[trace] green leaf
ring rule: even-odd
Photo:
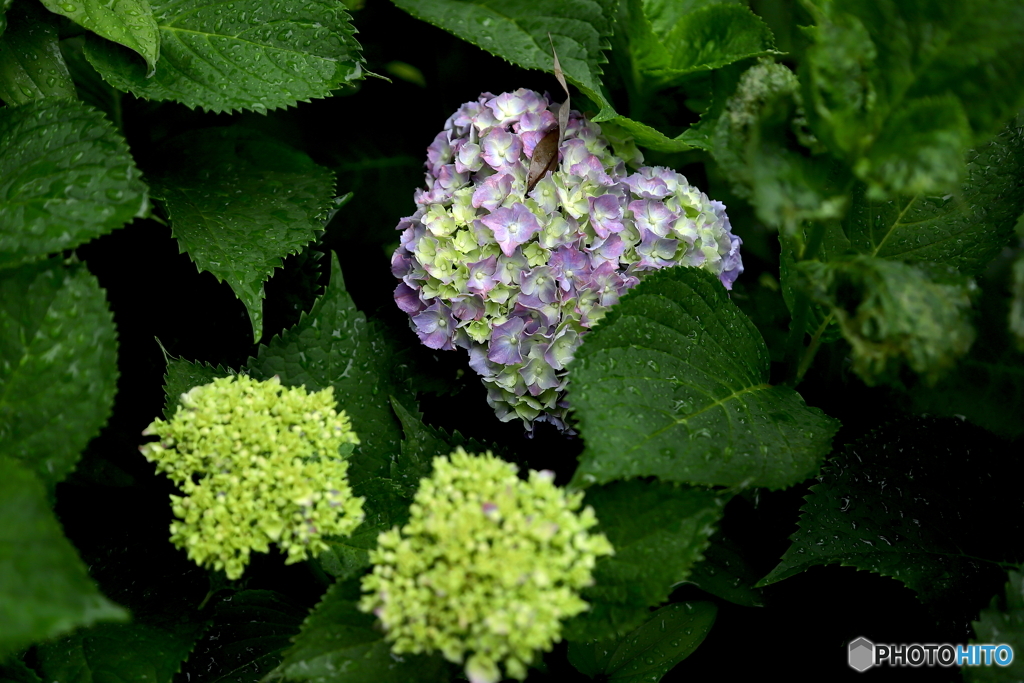
[[[20,461],[51,488],[72,470],[82,450],[106,422],[111,412],[118,374],[116,332],[103,290],[82,264],[64,268],[58,259],[0,271],[0,454]]]
[[[150,3],[160,36],[160,60],[152,77],[130,53],[111,43],[90,37],[86,45],[86,57],[112,86],[140,97],[160,101],[169,100],[215,112],[249,110],[262,113],[312,99],[327,97],[333,89],[363,77],[361,51],[344,5],[334,0],[311,0],[300,5],[244,0],[227,5],[209,0],[154,0]]]
[[[750,607],[759,607],[764,605],[760,590],[752,587],[757,583],[759,576],[747,562],[739,547],[728,538],[719,534],[713,535],[708,546],[704,551],[704,559],[695,565],[685,581],[698,587],[706,592],[735,604]]]
[[[0,215],[5,216],[0,226],[0,268],[39,258],[56,251],[70,249],[122,226],[127,222],[148,212],[147,190],[122,138],[100,113],[79,102],[47,98],[17,107],[6,107],[0,110]]]
[[[150,683],[170,683],[191,651],[202,627],[194,624],[186,624],[170,628],[164,628],[138,623],[126,624],[99,624],[87,629],[81,629],[62,639],[37,646],[38,666],[44,680],[65,683],[117,683],[135,681]]]
[[[283,595],[269,590],[245,590],[231,595],[217,603],[210,628],[195,646],[193,654],[189,657],[186,670],[201,676],[204,683],[257,683],[278,664],[309,611],[307,607],[297,604]]]
[[[142,71],[150,76],[154,73],[160,55],[161,39],[153,11],[148,0],[115,0],[109,3],[98,0],[41,0],[42,4],[50,11],[64,16],[104,38],[129,48],[143,57],[148,68]]]
[[[350,537],[330,541],[331,550],[319,557],[323,569],[341,581],[354,576],[370,564],[368,554],[376,546],[379,534],[396,526],[402,526],[408,521],[409,509],[422,478],[430,476],[434,457],[449,455],[456,447],[461,446],[470,452],[479,453],[489,450],[495,453],[497,449],[464,437],[457,431],[450,435],[444,431],[424,424],[420,415],[409,411],[392,396],[391,404],[401,424],[404,437],[401,443],[401,454],[392,460],[389,471],[386,476],[367,479],[353,486],[354,495],[366,498],[364,509],[366,520]]]
[[[854,249],[868,255],[911,262],[927,262],[955,267],[966,275],[977,275],[1010,241],[1017,218],[1024,209],[1024,185],[1018,180],[1024,172],[1024,128],[1011,125],[990,142],[967,154],[967,173],[958,193],[941,196],[914,195],[898,197],[890,201],[871,201],[862,185],[856,193],[844,227]]]
[[[1010,467],[1004,446],[977,428],[957,420],[922,418],[881,428],[848,446],[825,466],[802,507],[798,530],[791,537],[793,542],[777,566],[758,585],[775,583],[818,565],[841,564],[895,578],[917,592],[922,601],[958,600],[970,605],[970,592],[985,584],[986,572],[1000,571],[996,560],[1012,560],[1021,553],[1021,502],[1014,479],[1000,474],[1001,467]],[[936,462],[956,462],[955,469],[935,467]],[[999,525],[987,526],[992,519],[1000,519]]]
[[[1011,333],[1014,337],[1017,347],[1024,351],[1024,255],[1018,255],[1013,265],[1012,274],[1012,298],[1008,326]]]
[[[337,255],[332,253],[330,284],[325,292],[295,326],[274,337],[268,345],[260,347],[257,357],[249,359],[244,371],[257,379],[267,379],[277,374],[285,386],[303,386],[310,392],[333,386],[336,401],[352,420],[353,428],[361,442],[350,459],[349,477],[354,486],[367,478],[388,476],[393,458],[400,452],[401,428],[391,408],[390,396],[407,399],[408,390],[395,363],[394,354],[381,333],[356,307],[346,290]]]
[[[709,632],[716,618],[717,606],[711,602],[698,601],[668,605],[650,614],[646,622],[628,635],[611,640],[582,643],[570,642],[568,654],[569,661],[581,672],[592,677],[603,676],[602,680],[618,683],[646,683],[659,681],[677,664],[695,651]]]
[[[792,388],[768,385],[769,359],[763,340],[751,321],[730,301],[728,293],[714,275],[698,269],[676,267],[654,272],[627,294],[587,336],[570,368],[569,398],[586,445],[575,480],[589,483],[644,476],[704,485],[787,487],[815,474],[839,424],[818,409],[808,407]]]
[[[919,4],[882,0],[856,0],[810,6],[817,25],[808,32],[812,42],[805,61],[805,91],[815,132],[837,154],[848,159],[875,199],[893,193],[942,192],[954,186],[963,169],[959,156],[968,145],[984,142],[1024,105],[1024,92],[1004,86],[1024,70],[1024,55],[1019,48],[1019,37],[1024,28],[1024,6],[1014,0],[948,0]]]
[[[593,487],[587,490],[585,503],[594,508],[599,524],[596,530],[605,534],[615,549],[615,554],[599,560],[594,571],[594,585],[585,589],[581,594],[590,604],[590,610],[565,623],[565,636],[571,640],[603,638],[628,632],[648,616],[648,608],[667,599],[673,587],[687,576],[694,564],[699,561],[722,511],[724,501],[713,491],[658,482],[647,482],[638,480]]]
[[[125,611],[102,596],[88,575],[85,567],[64,535],[50,508],[44,487],[32,473],[11,458],[0,456],[0,565],[0,659],[37,641],[61,635],[77,627],[105,620],[125,620],[128,616]]]
[[[1024,679],[1024,660],[1015,653],[1024,652],[1024,576],[1016,571],[1009,571],[1004,595],[996,595],[987,609],[981,610],[978,620],[973,621],[975,636],[970,642],[985,644],[1008,644],[1015,654],[1013,662],[1006,666],[973,666],[963,667],[964,679],[970,683],[994,683],[1018,681]]]
[[[165,406],[163,411],[164,419],[169,421],[174,416],[182,395],[195,387],[211,383],[214,379],[231,376],[234,372],[220,365],[214,366],[207,363],[196,363],[180,358],[167,357],[167,362],[164,379]]]
[[[807,278],[803,285],[815,302],[829,307],[853,351],[853,369],[868,385],[897,378],[903,363],[932,385],[967,352],[974,340],[975,333],[970,321],[972,283],[964,282],[964,278],[942,273],[937,277],[913,265],[866,256],[828,262],[804,261],[798,264],[799,272]]]
[[[493,54],[524,68],[553,73],[552,42],[557,53],[564,76],[601,110],[593,120],[613,122],[634,137],[637,144],[658,151],[673,152],[689,150],[692,146],[680,138],[671,138],[652,127],[616,113],[603,91],[601,65],[607,61],[602,52],[609,47],[608,38],[612,33],[616,3],[612,0],[574,0],[563,2],[539,0],[393,0],[395,5],[417,18],[439,27]]]
[[[395,5],[417,18],[439,27],[495,55],[522,67],[553,73],[552,42],[565,78],[601,107],[606,119],[614,115],[601,92],[601,64],[606,61],[601,51],[609,47],[608,38],[613,31],[612,17],[615,3],[611,0],[570,0],[559,2],[539,0],[393,0]]]
[[[31,669],[20,659],[11,657],[4,661],[0,661],[0,683],[41,683],[41,680],[35,672]]]
[[[248,310],[257,343],[262,336],[264,284],[287,255],[299,252],[322,232],[326,215],[333,205],[334,175],[297,150],[260,134],[240,128],[218,128],[190,132],[164,145],[164,161],[159,174],[154,177],[154,194],[160,198],[170,217],[174,236],[200,270],[212,273],[220,281],[226,281]]]
[[[58,46],[56,19],[34,3],[20,2],[14,10],[8,13],[9,26],[0,40],[0,98],[10,105],[24,104],[38,98],[49,97],[76,98],[76,91]]]
[[[390,644],[384,640],[384,633],[375,627],[376,618],[358,610],[359,588],[358,580],[332,584],[321,602],[305,621],[299,634],[278,668],[268,676],[266,680],[309,681],[329,681],[333,683],[363,683],[370,680],[376,683],[425,683],[444,680],[447,664],[441,656],[409,655],[395,656],[390,653]]]
[[[635,66],[646,77],[654,80],[659,88],[675,84],[690,74],[719,68],[742,59],[775,53],[772,33],[763,21],[742,5],[726,4],[712,4],[675,15],[672,22],[659,22],[656,28],[644,12],[646,3],[639,0],[630,0],[631,19],[628,27],[630,46]]]
[[[364,497],[364,521],[349,537],[328,539],[329,549],[318,557],[321,567],[327,572],[339,580],[346,580],[362,573],[365,568],[370,566],[369,551],[377,547],[377,540],[380,533],[395,526],[402,526],[409,520],[409,507],[413,500],[408,491],[389,478],[373,477],[360,481],[353,485],[353,495]]]

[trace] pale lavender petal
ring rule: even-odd
[[[480,320],[484,316],[485,310],[483,301],[480,297],[472,295],[468,295],[454,300],[452,306],[452,311],[455,317],[462,321]]]
[[[513,177],[506,173],[502,173],[489,176],[475,189],[472,199],[472,207],[477,208],[483,208],[489,211],[493,211],[506,199],[512,188]]]
[[[522,202],[517,202],[511,208],[501,207],[479,220],[493,231],[496,240],[506,256],[511,256],[516,247],[526,242],[542,228],[536,216]]]
[[[663,202],[650,200],[636,200],[629,203],[628,208],[633,212],[635,221],[642,234],[646,230],[660,237],[666,237],[679,216],[668,209]]]
[[[730,235],[731,245],[728,254],[723,258],[722,271],[719,277],[721,281],[727,290],[731,290],[734,282],[744,270],[740,249],[743,241],[738,236]]]
[[[468,264],[469,268],[469,279],[467,283],[467,289],[474,294],[486,295],[495,285],[495,281],[494,277],[497,265],[497,260],[495,256],[491,256],[486,259]]]
[[[437,301],[425,310],[412,318],[415,330],[422,343],[430,348],[444,350],[454,350],[452,340],[456,328],[456,324],[449,308]]]
[[[523,276],[521,284],[521,290],[525,295],[535,296],[544,303],[554,303],[557,299],[557,283],[550,267],[544,266],[537,266]]]
[[[487,358],[492,362],[504,365],[517,364],[523,362],[520,348],[521,338],[525,325],[521,318],[513,317],[503,324],[494,327],[490,340],[490,347]]]
[[[499,170],[519,160],[523,147],[522,142],[517,135],[507,132],[499,127],[490,131],[482,140],[482,159],[494,169]]]
[[[590,218],[596,234],[602,239],[606,238],[612,233],[617,233],[623,231],[623,225],[621,221],[623,217],[623,211],[619,196],[612,194],[605,194],[598,197],[590,197],[588,200],[590,208]]]

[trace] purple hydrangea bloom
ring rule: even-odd
[[[598,125],[571,111],[556,166],[527,191],[531,158],[540,141],[557,126],[558,105],[536,92],[522,89],[496,96],[486,92],[454,113],[427,149],[426,185],[415,193],[417,212],[398,223],[402,243],[392,259],[392,273],[402,281],[394,291],[397,305],[410,316],[413,328],[424,344],[435,349],[467,348],[471,367],[487,385],[487,400],[501,420],[548,421],[565,430],[567,367],[585,334],[649,270],[672,266],[700,267],[715,273],[728,290],[743,270],[740,238],[734,235],[723,204],[709,199],[676,171],[662,167],[642,167],[642,157],[626,133],[610,128],[607,138]]]

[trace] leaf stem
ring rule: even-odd
[[[825,330],[832,321],[834,314],[830,312],[818,327],[813,335],[810,343],[802,355],[795,377],[795,384],[799,384],[809,368],[816,354],[821,342],[821,338]]]
[[[793,387],[801,381],[803,374],[799,371],[807,355],[803,345],[803,341],[806,334],[806,326],[810,311],[811,302],[806,294],[794,287],[794,308],[789,339],[787,340],[786,359],[787,363],[792,369],[790,377],[786,383]],[[824,235],[824,224],[816,221],[810,223],[808,236],[797,255],[796,262],[814,259],[822,243]],[[817,349],[817,345],[813,339],[810,349],[812,358]],[[808,368],[811,361],[807,360]]]

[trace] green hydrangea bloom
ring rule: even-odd
[[[347,478],[347,456],[359,441],[345,412],[336,412],[332,386],[314,393],[283,387],[277,377],[261,382],[242,375],[217,379],[182,395],[177,411],[169,422],[157,418],[142,434],[160,436],[160,441],[141,446],[140,451],[183,490],[184,496],[171,496],[173,512],[178,519],[170,527],[172,543],[184,549],[197,564],[224,571],[230,580],[240,578],[252,551],[267,552],[272,541],[287,554],[286,563],[295,563],[328,548],[322,537],[329,535],[348,536],[363,521],[363,498],[353,496]]]
[[[614,552],[605,536],[586,531],[598,523],[590,506],[578,512],[584,493],[568,494],[553,484],[553,473],[531,471],[527,482],[517,477],[517,467],[491,455],[470,455],[460,448],[447,457],[434,458],[432,477],[422,479],[406,526],[380,533],[377,547],[370,555],[374,571],[363,578],[362,611],[373,611],[383,623],[395,654],[440,651],[449,661],[466,664],[466,673],[472,683],[493,683],[500,679],[498,664],[503,663],[507,675],[520,680],[526,678],[527,666],[537,650],[548,650],[560,639],[561,621],[589,608],[578,591],[592,583],[592,570],[598,557]]]

